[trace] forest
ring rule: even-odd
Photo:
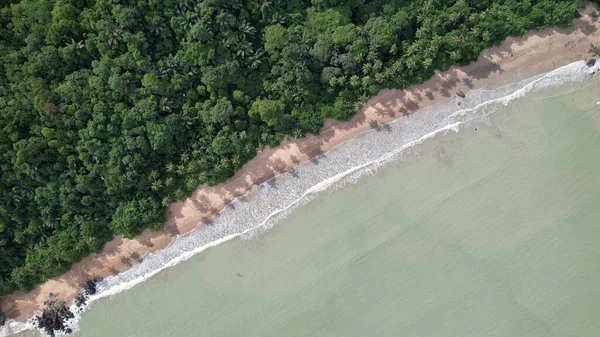
[[[73,263],[98,250],[115,235],[131,238],[146,228],[161,229],[168,204],[187,198],[200,183],[216,184],[225,180],[266,145],[276,145],[283,140],[319,132],[324,118],[347,119],[369,98],[384,88],[403,88],[426,80],[436,71],[475,60],[482,50],[508,37],[551,26],[569,26],[578,15],[579,0],[152,0],[0,0],[0,285],[0,297],[16,290],[28,291],[46,279],[65,273]]]

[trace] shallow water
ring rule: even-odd
[[[600,278],[600,206],[600,106],[595,105],[600,89],[599,78],[530,94],[486,115],[472,119],[455,132],[451,128],[401,153],[398,160],[343,188],[325,191],[294,210],[273,228],[219,245],[163,271],[131,289],[94,302],[81,321],[78,337],[113,336],[512,336],[597,336],[600,329],[600,292],[597,285]],[[377,133],[381,147],[392,134]],[[361,148],[356,148],[356,157],[367,156]]]

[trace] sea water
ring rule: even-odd
[[[319,159],[259,187],[226,209],[217,220],[177,242],[160,255],[146,257],[146,261],[127,274],[106,280],[98,297],[82,317],[76,336],[533,336],[597,336],[600,330],[600,291],[597,284],[600,279],[600,149],[600,79],[588,77],[581,63],[496,90],[471,92],[464,101],[456,99],[347,142]],[[222,243],[207,250],[212,241]]]

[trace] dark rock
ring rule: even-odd
[[[5,314],[2,312],[0,312],[0,326],[4,326],[7,318]]]
[[[88,297],[85,293],[81,292],[83,293],[79,293],[77,297],[74,300],[74,304],[79,308],[80,308],[87,303],[87,299]]]
[[[86,294],[90,295],[94,295],[97,291],[96,286],[97,280],[89,280],[85,282],[83,286],[83,290],[84,290]]]
[[[460,90],[459,90],[456,95],[462,98],[464,98],[467,96]]]
[[[592,58],[590,59],[588,59],[586,63],[587,66],[590,67],[594,66],[596,63],[596,59]]]
[[[45,333],[50,336],[55,336],[56,332],[69,333],[70,329],[64,325],[66,321],[74,317],[73,313],[68,309],[63,301],[53,298],[52,298],[44,303],[46,307],[44,309],[41,316],[37,316],[38,327],[44,330]]]

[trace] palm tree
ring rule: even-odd
[[[215,21],[219,27],[223,30],[225,28],[233,27],[236,21],[236,17],[224,11],[222,12],[216,16]]]
[[[149,173],[148,178],[150,181],[154,181],[158,179],[159,177],[159,172],[157,170],[153,170]]]
[[[461,59],[461,55],[459,50],[455,50],[451,51],[446,51],[446,53],[448,53],[450,58],[454,61],[457,61]]]
[[[189,161],[190,157],[189,153],[186,152],[181,155],[181,161],[184,162],[184,163]]]
[[[255,27],[254,27],[250,24],[244,20],[238,24],[238,28],[241,33],[245,36],[254,36],[254,35],[256,31]]]
[[[85,47],[84,41],[82,40],[76,43],[73,38],[72,40],[71,38],[71,44],[75,46],[76,49],[81,49]]]
[[[177,167],[176,174],[182,176],[184,175],[186,170],[185,169],[185,165],[181,164],[182,165],[177,165]]]
[[[423,62],[423,64],[424,68],[428,68],[431,67],[431,66],[433,62],[432,58],[426,58]]]
[[[262,63],[263,62],[259,59],[253,59],[255,60],[251,60],[250,67],[252,69],[257,69]]]
[[[252,44],[249,42],[245,41],[243,42],[237,43],[236,50],[237,48],[236,55],[242,58],[243,59],[250,55],[252,52]]]
[[[266,17],[268,13],[268,11],[271,6],[272,2],[268,0],[264,0],[260,8],[260,11],[262,16],[262,20],[265,21],[266,21]]]
[[[287,17],[284,15],[278,12],[275,12],[272,16],[270,22],[272,24],[280,24],[284,25],[286,23]]]
[[[154,181],[151,185],[151,189],[154,191],[158,191],[162,186],[162,182],[161,180],[158,180]]]

